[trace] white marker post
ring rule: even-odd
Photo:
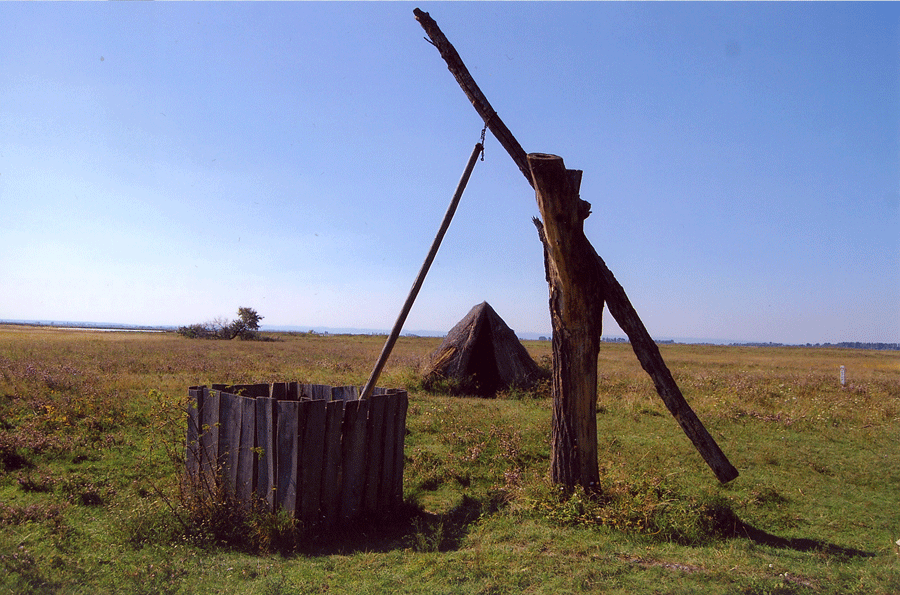
[[[840,369],[840,380],[842,387],[845,387],[846,383],[845,372],[845,366],[841,364]]]

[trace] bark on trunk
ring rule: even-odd
[[[578,197],[581,171],[566,170],[562,159],[553,155],[529,154],[528,159],[538,204],[545,223],[541,233],[545,257],[545,267],[550,293],[550,310],[553,329],[553,378],[552,382],[553,410],[551,441],[551,475],[554,482],[570,487],[580,485],[591,492],[599,489],[596,414],[597,388],[597,364],[602,326],[603,290],[589,243],[583,232],[583,222],[590,212],[590,205]]]

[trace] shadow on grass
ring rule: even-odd
[[[801,552],[820,552],[827,555],[839,558],[846,559],[857,557],[874,557],[877,553],[845,547],[819,540],[806,538],[784,538],[766,532],[738,519],[732,538],[745,538],[757,544],[782,549],[790,549]]]
[[[421,552],[437,552],[452,551],[460,548],[470,525],[491,507],[475,499],[464,496],[460,504],[444,514],[436,514],[425,511],[415,504],[405,503],[387,517],[360,520],[351,527],[338,529],[329,533],[311,536],[298,542],[291,553],[309,555],[351,554],[357,552],[384,552],[402,549],[410,549]]]
[[[301,556],[346,555],[360,552],[379,553],[408,549],[418,552],[445,552],[459,550],[472,525],[485,515],[496,513],[502,506],[488,497],[484,501],[465,495],[459,504],[444,514],[437,514],[426,511],[413,500],[408,500],[387,514],[358,520],[350,526],[338,528],[327,532],[313,531],[286,534],[270,544],[269,553],[276,553],[286,556]],[[745,539],[759,545],[808,553],[816,553],[843,560],[874,557],[876,553],[809,538],[785,538],[767,532],[741,520],[730,506],[718,506],[706,512],[707,518],[703,531],[708,539],[692,540],[679,539],[678,535],[658,536],[658,541],[677,543],[689,547],[718,540]]]
[[[676,531],[668,535],[664,540],[689,545],[699,544],[710,539],[746,539],[757,544],[782,549],[790,549],[801,552],[815,552],[842,559],[857,557],[874,557],[876,553],[841,546],[820,540],[807,538],[785,538],[767,532],[741,520],[728,502],[721,499],[714,499],[693,508],[697,516],[693,530],[681,535]]]
[[[292,552],[301,555],[311,555],[348,554],[356,552],[385,552],[400,549],[410,549],[421,552],[445,552],[459,549],[472,523],[478,520],[483,514],[496,512],[496,506],[465,496],[458,506],[444,514],[430,513],[413,504],[405,503],[388,518],[374,519],[360,522],[353,527],[339,530],[326,535],[320,535],[297,544]],[[802,552],[816,552],[843,560],[860,557],[875,557],[876,553],[843,546],[816,539],[806,538],[785,538],[767,532],[741,520],[734,514],[730,527],[718,533],[722,539],[746,539],[759,545]]]

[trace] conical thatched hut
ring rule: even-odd
[[[427,389],[442,387],[453,392],[493,396],[497,391],[514,386],[527,387],[546,374],[534,361],[513,332],[486,301],[474,307],[448,334],[438,349],[431,354],[430,362],[425,372],[424,384]]]

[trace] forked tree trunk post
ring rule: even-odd
[[[553,155],[529,154],[528,158],[538,205],[544,222],[543,229],[536,220],[544,246],[545,269],[550,290],[550,309],[553,331],[552,345],[553,365],[552,389],[553,403],[551,442],[551,475],[553,482],[569,486],[580,485],[591,492],[599,490],[596,412],[597,390],[597,365],[602,327],[603,290],[588,241],[583,232],[583,222],[590,212],[590,205],[578,197],[582,171],[566,170],[562,158]]]

